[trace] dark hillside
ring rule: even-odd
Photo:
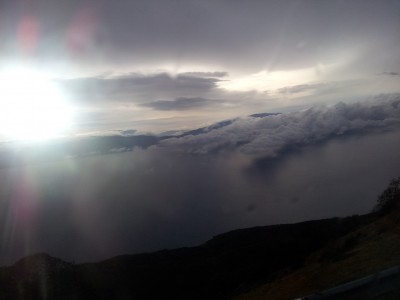
[[[280,300],[293,299],[321,292],[327,289],[333,288],[341,284],[346,283],[389,268],[400,265],[400,177],[391,181],[388,187],[380,196],[374,213],[375,217],[372,221],[338,238],[331,241],[324,247],[310,255],[302,267],[273,281],[265,282],[262,286],[242,295],[238,299],[258,300],[259,299]],[[372,299],[399,299],[400,289],[398,285],[395,298],[390,294]],[[373,292],[370,287],[365,293]],[[356,299],[366,299],[362,297]]]
[[[121,256],[97,263],[74,265],[46,255],[37,255],[26,258],[9,267],[2,267],[0,281],[0,299],[130,299],[134,298],[149,299],[226,299],[301,267],[309,254],[323,247],[326,243],[351,231],[370,220],[371,216],[355,216],[341,219],[338,218],[305,222],[297,224],[279,225],[237,230],[217,236],[199,247],[165,250],[153,253]]]

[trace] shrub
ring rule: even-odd
[[[400,206],[400,177],[394,179],[392,179],[389,185],[378,198],[377,204],[374,209],[374,212],[385,214],[393,210],[399,206]]]

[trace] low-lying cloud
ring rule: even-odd
[[[173,138],[163,141],[159,146],[180,151],[198,154],[205,154],[226,151],[239,151],[243,153],[272,158],[280,155],[287,150],[327,140],[333,137],[347,134],[364,133],[370,130],[387,129],[400,126],[400,95],[388,95],[379,97],[372,102],[348,104],[341,102],[332,106],[318,106],[302,111],[271,116],[264,118],[254,118],[250,117],[238,119],[230,125],[196,136],[190,135],[178,138]]]

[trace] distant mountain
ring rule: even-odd
[[[239,119],[237,118],[232,118],[234,119],[230,119],[218,122],[205,127],[202,127],[197,129],[186,131],[177,135],[176,132],[172,132],[171,136],[176,137],[182,137],[190,135],[198,135],[207,133],[213,130],[219,129],[227,126],[232,124],[233,123]],[[258,118],[263,118],[271,116],[279,115],[281,113],[257,113],[259,114],[255,114],[249,115],[249,117]],[[168,134],[164,133],[162,135],[164,139],[169,137]]]
[[[36,254],[20,260],[11,267],[4,267],[0,268],[0,299],[54,299],[51,295],[58,295],[56,299],[73,299],[68,296],[77,292],[76,288],[79,288],[79,281],[75,276],[75,272],[74,265],[63,261],[45,254]]]
[[[238,119],[236,117],[235,119],[231,119],[218,122],[206,127],[199,128],[194,130],[187,131],[176,137],[181,137],[189,135],[198,135],[203,134],[209,132],[213,130],[219,129],[229,125],[233,123]]]
[[[272,116],[280,115],[280,113],[256,113],[258,114],[254,114],[250,115],[250,117],[259,118],[263,118],[267,117]]]

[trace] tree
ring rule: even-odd
[[[389,185],[379,197],[377,203],[377,204],[374,209],[374,211],[380,213],[385,214],[391,211],[400,206],[400,177],[397,178],[393,179],[392,179]]]

